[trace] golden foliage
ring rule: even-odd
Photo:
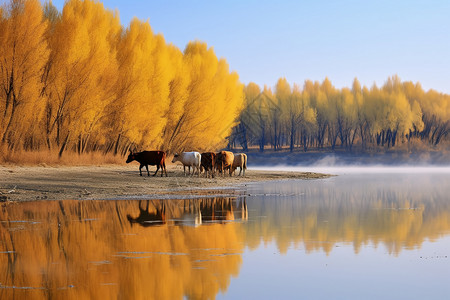
[[[0,101],[1,117],[0,138],[2,143],[12,150],[38,150],[44,148],[59,150],[60,155],[67,149],[75,150],[79,153],[98,150],[116,153],[124,153],[129,149],[159,149],[173,151],[192,149],[202,150],[219,148],[226,144],[226,139],[236,122],[243,105],[243,87],[236,73],[230,72],[226,60],[217,58],[213,50],[200,42],[188,43],[184,53],[174,46],[167,44],[161,34],[154,34],[149,23],[133,19],[127,28],[122,27],[117,13],[105,9],[101,2],[90,0],[68,0],[61,13],[49,2],[42,7],[38,0],[11,0],[10,4],[2,9],[0,24],[0,42],[5,46],[0,49]]]
[[[38,134],[37,122],[42,118],[45,105],[45,100],[41,95],[42,88],[41,81],[42,72],[49,55],[49,51],[44,36],[48,23],[43,19],[42,8],[38,0],[12,0],[4,9],[0,17],[0,74],[0,143],[7,143],[21,148],[26,141]]]
[[[410,145],[412,139],[420,139],[434,146],[450,133],[450,95],[438,93],[432,90],[425,92],[418,83],[403,82],[396,76],[392,76],[381,88],[374,85],[370,88],[362,87],[356,77],[351,88],[336,89],[327,77],[323,82],[305,81],[302,91],[297,84],[291,87],[285,78],[280,78],[275,86],[275,95],[266,86],[262,93],[256,84],[251,83],[244,89],[247,105],[240,118],[241,126],[246,126],[237,133],[245,136],[243,140],[258,145],[261,150],[269,143],[276,150],[286,145],[290,146],[291,151],[297,146],[306,149],[311,146],[322,148],[328,146],[334,149],[338,145],[350,150],[354,144],[359,143],[363,149],[371,146],[393,147],[400,142]],[[266,117],[262,117],[263,110],[269,112]],[[258,101],[264,104],[255,105]]]

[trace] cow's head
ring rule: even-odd
[[[177,162],[175,161],[179,161],[179,154],[177,153],[175,153],[173,158],[172,163]]]
[[[132,153],[130,149],[130,153],[126,161],[126,163],[130,163],[132,161],[136,159],[135,154]]]

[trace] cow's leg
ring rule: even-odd
[[[186,166],[184,165],[183,164],[184,176],[186,176],[186,171],[185,170]]]
[[[243,167],[240,167],[240,171],[238,175],[239,176],[241,176],[242,168]]]
[[[160,168],[160,166],[161,165],[157,164],[157,168],[155,174],[154,172],[153,176],[156,176],[157,173]],[[161,171],[162,173],[162,170]]]
[[[168,177],[166,168],[165,161],[163,164],[164,170],[166,177]],[[162,178],[163,174],[163,172],[161,175]]]
[[[142,171],[141,170],[144,165],[141,164],[139,168],[140,176],[142,176]]]

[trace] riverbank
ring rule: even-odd
[[[192,197],[203,195],[211,195],[232,194],[238,187],[251,182],[290,179],[317,179],[329,177],[331,175],[308,172],[298,172],[247,170],[245,177],[232,176],[209,178],[184,176],[182,167],[178,165],[168,166],[168,177],[152,176],[148,177],[143,170],[143,177],[139,176],[138,164],[128,165],[78,166],[60,166],[56,167],[40,166],[0,166],[0,202],[10,201],[15,202],[47,199],[52,200],[81,199],[118,199],[130,197],[168,198]],[[151,167],[150,174],[154,173],[156,167]]]

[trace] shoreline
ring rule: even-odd
[[[236,195],[238,190],[245,184],[266,181],[293,179],[318,179],[327,178],[334,175],[310,172],[246,170],[246,176],[221,177],[209,178],[193,176],[184,176],[182,165],[173,165],[167,166],[168,177],[160,177],[160,173],[156,176],[148,177],[145,170],[143,176],[139,176],[138,165],[134,165],[75,166],[0,166],[0,202],[10,203],[39,200],[107,200],[134,199],[169,199],[192,198]],[[156,167],[149,167],[150,175],[155,172]]]

